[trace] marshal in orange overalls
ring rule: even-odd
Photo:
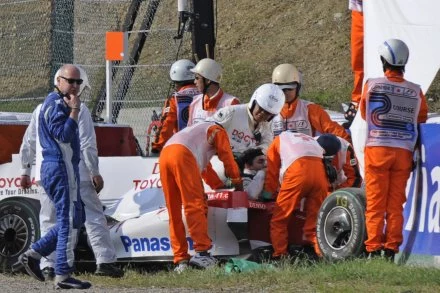
[[[211,240],[208,235],[208,228],[207,215],[208,209],[202,179],[202,172],[215,172],[209,166],[209,162],[212,156],[216,154],[223,163],[227,176],[231,178],[233,184],[237,190],[243,190],[239,169],[233,156],[226,131],[220,126],[212,122],[201,122],[193,126],[188,127],[173,135],[164,146],[159,159],[160,169],[160,175],[169,216],[170,239],[174,255],[174,264],[190,259],[184,224],[182,217],[182,204],[184,211],[189,233],[194,243],[195,252],[208,251],[211,247]],[[206,182],[214,188],[220,186],[212,186],[210,182]]]
[[[406,200],[405,189],[413,164],[413,152],[418,133],[417,129],[418,124],[426,121],[428,110],[426,100],[419,86],[405,80],[402,72],[388,69],[385,73],[385,77],[370,79],[365,84],[360,106],[361,116],[368,124],[368,134],[365,151],[366,212],[366,222],[368,238],[365,243],[367,252],[378,252],[383,249],[394,252],[398,252],[403,239],[402,231],[403,227],[403,205]]]
[[[320,255],[320,251],[317,246],[316,235],[316,227],[317,215],[320,207],[327,194],[328,181],[323,162],[322,160],[324,151],[318,143],[311,137],[305,134],[288,132],[283,132],[276,137],[268,149],[267,154],[267,173],[265,181],[263,193],[275,194],[280,185],[270,225],[270,236],[274,250],[273,257],[279,257],[287,254],[288,246],[288,222],[295,208],[304,197],[308,200],[305,208],[306,214],[306,219],[303,231],[304,233],[303,238],[308,242],[315,247],[316,254]]]

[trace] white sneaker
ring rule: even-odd
[[[174,269],[174,272],[178,273],[179,274],[180,274],[189,268],[188,263],[188,261],[183,261],[179,263],[178,263]]]
[[[208,252],[206,251],[202,251],[204,252],[198,252],[192,257],[191,258],[189,262],[190,265],[201,269],[205,269],[209,268],[214,267],[218,264],[218,260],[214,257]]]

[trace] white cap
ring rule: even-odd
[[[205,78],[217,83],[219,83],[221,78],[222,70],[221,65],[214,60],[209,58],[204,58],[197,63],[194,69],[191,69],[192,72],[200,75]]]

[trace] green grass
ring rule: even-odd
[[[360,259],[337,263],[321,263],[310,265],[302,263],[291,265],[285,263],[275,269],[264,269],[247,273],[240,273],[226,274],[223,267],[205,271],[191,269],[180,274],[164,269],[147,273],[140,270],[127,268],[123,279],[115,279],[92,276],[94,275],[84,276],[95,285],[106,287],[149,288],[214,291],[242,291],[249,292],[259,291],[282,292],[440,292],[440,270],[432,268],[427,268],[408,266],[400,266],[380,260],[366,261]]]
[[[348,103],[346,97],[351,95],[351,88],[334,88],[330,90],[322,90],[310,92],[307,92],[300,97],[306,100],[311,101],[322,106],[323,108],[341,112],[342,110],[341,103]]]

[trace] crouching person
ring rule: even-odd
[[[263,191],[261,195],[263,200],[270,200],[279,187],[279,191],[276,200],[270,225],[270,235],[272,244],[274,249],[273,258],[278,259],[288,255],[288,226],[289,220],[302,198],[306,198],[306,203],[305,207],[306,217],[305,224],[303,230],[303,239],[315,248],[316,255],[321,255],[316,240],[316,221],[318,212],[321,205],[327,194],[328,181],[323,159],[325,152],[324,148],[313,138],[305,134],[288,132],[283,132],[277,136],[269,147],[267,153],[267,172]],[[339,145],[339,141],[334,137]]]
[[[217,260],[207,251],[213,246],[208,234],[208,226],[207,215],[208,209],[201,173],[214,171],[209,168],[209,161],[216,153],[224,165],[227,176],[231,178],[236,190],[243,191],[239,169],[234,159],[226,131],[219,125],[213,122],[201,122],[193,126],[188,127],[177,133],[166,143],[159,158],[160,168],[160,175],[169,216],[170,239],[176,265],[175,272],[181,272],[190,265],[200,268],[207,268],[217,265]],[[193,257],[189,256],[185,229],[182,217],[182,204],[189,232],[193,241],[196,253]],[[210,186],[214,188],[219,186]]]
[[[341,137],[337,137],[340,142],[340,150],[333,156],[326,156],[330,161],[335,170],[334,177],[329,176],[330,185],[329,192],[332,192],[336,190],[341,188],[354,187],[360,188],[362,183],[362,178],[360,174],[359,166],[357,160],[354,150],[351,144],[347,141]],[[333,143],[334,141],[333,134],[324,134],[316,138],[321,145],[327,141]]]

